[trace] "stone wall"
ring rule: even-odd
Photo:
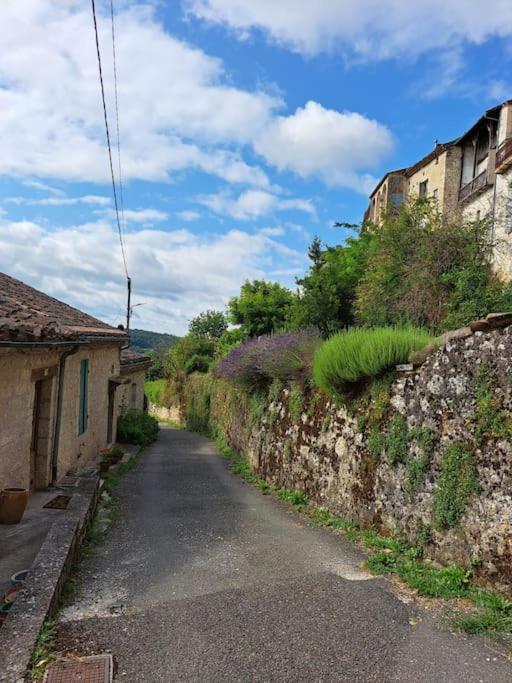
[[[116,416],[129,409],[133,409],[141,411],[144,409],[144,391],[145,369],[139,370],[135,369],[131,371],[128,369],[122,369],[121,374],[126,383],[119,386],[116,391]]]
[[[338,406],[315,392],[304,395],[297,411],[297,390],[284,388],[276,400],[270,402],[257,420],[250,413],[250,402],[237,399],[227,400],[225,384],[214,382],[210,404],[212,425],[230,445],[246,457],[260,476],[275,486],[303,490],[312,501],[345,518],[407,537],[410,542],[424,545],[425,556],[443,563],[456,562],[472,566],[477,573],[491,577],[511,592],[512,586],[512,327],[490,330],[488,321],[479,321],[470,327],[448,335],[443,346],[429,355],[421,367],[408,366],[387,386],[377,384],[345,406]],[[495,323],[504,325],[505,317]]]

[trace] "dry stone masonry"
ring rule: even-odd
[[[230,401],[230,416],[222,429],[231,446],[246,456],[257,473],[273,485],[301,490],[316,504],[327,507],[332,513],[406,537],[410,542],[422,544],[425,556],[441,563],[456,562],[473,568],[475,572],[490,578],[510,593],[512,586],[512,316],[503,313],[444,336],[442,347],[412,356],[410,364],[387,386],[374,385],[371,396],[357,397],[342,407],[314,393],[305,396],[298,414],[296,395],[291,402],[292,389],[283,389],[257,421],[250,419],[248,402]],[[211,408],[212,420],[226,408],[225,391],[213,388]]]

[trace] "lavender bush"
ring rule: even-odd
[[[310,330],[302,330],[272,335],[266,335],[259,338],[250,340],[231,350],[228,355],[221,359],[216,369],[216,374],[232,384],[250,392],[268,387],[272,380],[278,379],[284,382],[297,381],[303,383],[310,377],[313,355],[321,340],[317,332]]]

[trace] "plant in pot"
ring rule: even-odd
[[[111,463],[110,459],[110,455],[109,451],[105,449],[105,450],[101,451],[100,454],[100,473],[107,473],[109,469]]]
[[[124,452],[120,446],[114,445],[110,451],[110,458],[112,463],[117,463],[121,461],[124,455]]]
[[[0,491],[0,524],[15,524],[20,522],[26,509],[29,494],[27,489],[11,487],[12,488],[5,488]]]

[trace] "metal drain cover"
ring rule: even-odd
[[[112,655],[104,654],[78,658],[75,660],[64,661],[52,664],[47,670],[42,683],[112,683],[113,677],[113,666]]]

